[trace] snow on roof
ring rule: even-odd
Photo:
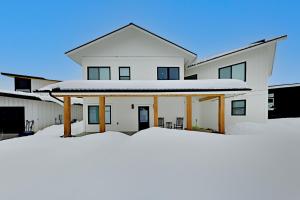
[[[141,92],[197,92],[220,91],[243,91],[250,90],[245,82],[239,80],[227,79],[206,79],[204,80],[143,80],[133,80],[129,81],[111,80],[82,80],[66,81],[49,85],[42,88],[37,91],[41,92],[45,91],[60,92],[62,93],[67,92],[126,92],[130,93]]]
[[[241,51],[247,50],[251,48],[259,46],[267,43],[276,41],[283,40],[287,38],[287,35],[284,35],[277,37],[267,40],[264,39],[250,44],[244,47],[236,49],[226,52],[206,58],[201,60],[197,59],[198,60],[194,63],[188,66],[189,67],[191,67],[208,62],[213,60],[218,59],[225,56],[240,52]]]
[[[56,103],[60,105],[63,105],[63,101],[61,99],[55,98],[51,96],[47,93],[48,94],[40,93],[33,93],[17,91],[5,90],[0,89],[0,96],[15,98],[25,99],[32,100],[44,101]],[[78,98],[72,98],[72,104],[83,104],[82,99]]]
[[[290,84],[285,84],[273,85],[269,86],[269,89],[286,88],[293,87],[300,87],[300,83],[292,83]]]

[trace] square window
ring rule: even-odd
[[[88,124],[99,124],[99,106],[88,106]],[[111,124],[111,107],[110,105],[106,105],[105,108],[105,123],[107,124]]]
[[[246,100],[233,100],[232,103],[232,107],[231,114],[234,115],[242,116],[246,115]]]
[[[88,70],[88,80],[98,80],[99,79],[98,76],[98,68],[96,67],[89,67]]]
[[[130,67],[119,67],[119,80],[130,80]]]
[[[157,76],[158,80],[167,80],[168,78],[168,68],[158,68],[158,71]]]

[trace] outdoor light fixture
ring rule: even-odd
[[[134,109],[134,104],[131,104],[131,108]]]

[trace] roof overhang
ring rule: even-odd
[[[2,75],[12,78],[17,78],[30,79],[34,79],[48,81],[56,82],[60,82],[59,80],[55,80],[47,79],[43,77],[34,76],[26,75],[17,74],[9,73],[1,72],[1,76]]]
[[[78,58],[77,57],[77,53],[86,48],[87,48],[96,43],[106,39],[107,38],[112,37],[126,29],[132,28],[138,30],[147,35],[151,37],[155,38],[164,43],[165,43],[170,46],[177,49],[182,52],[188,57],[189,57],[190,63],[195,61],[194,60],[197,58],[197,54],[177,44],[150,31],[133,23],[129,23],[129,24],[122,27],[104,35],[97,38],[79,46],[72,49],[64,53],[66,54],[66,55],[76,62],[76,63],[81,64]]]
[[[208,63],[212,61],[215,61],[222,58],[240,53],[246,51],[263,46],[272,43],[287,39],[287,35],[283,35],[267,40],[263,40],[256,42],[253,43],[245,47],[237,49],[211,57],[200,61],[196,63],[189,65],[188,68],[196,67],[200,65]],[[273,62],[272,65],[273,67]],[[275,52],[274,53],[275,55]]]
[[[38,92],[48,92],[55,96],[76,96],[80,97],[87,96],[155,96],[153,95],[162,96],[182,96],[186,95],[203,96],[227,94],[237,94],[246,93],[250,91],[245,82],[238,80],[210,79],[208,80],[190,80],[148,81],[92,81],[88,80],[76,81],[67,81],[47,86],[37,91]]]

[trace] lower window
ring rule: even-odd
[[[88,106],[88,124],[99,124],[99,106]],[[105,108],[105,123],[107,124],[111,124],[111,107],[110,105],[106,105]]]
[[[246,100],[233,100],[231,104],[232,109],[231,110],[231,115],[239,116],[243,116],[246,115]]]

